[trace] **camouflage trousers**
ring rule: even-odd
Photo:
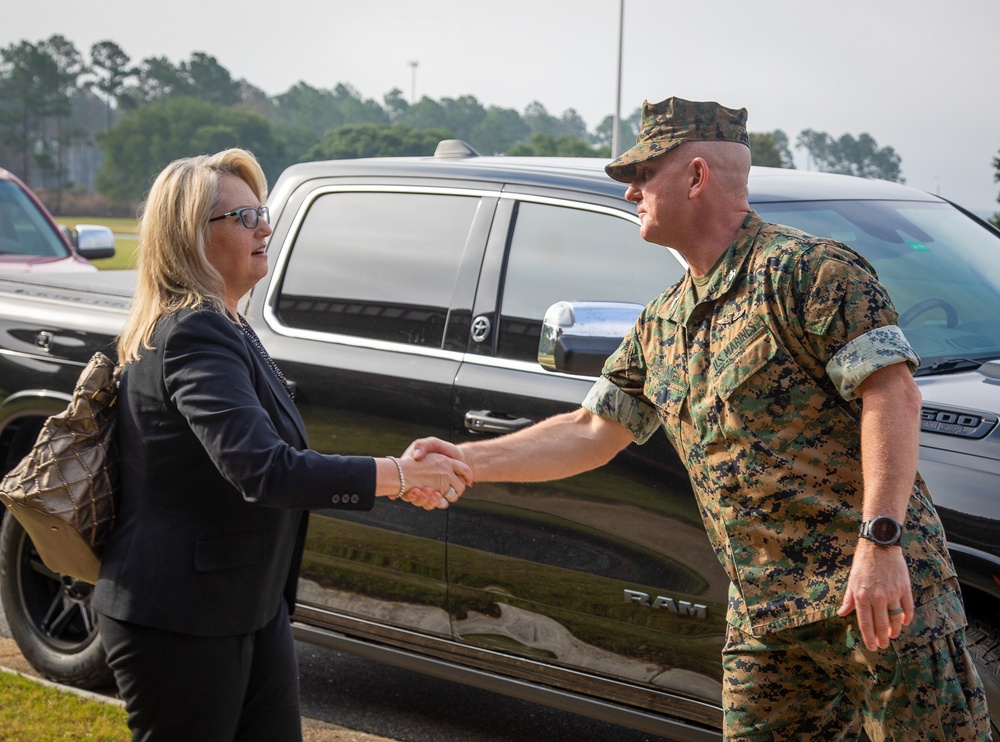
[[[868,652],[852,619],[836,617],[756,638],[732,626],[723,653],[724,678],[723,695],[726,739],[735,742],[772,742],[780,740],[856,740],[863,728],[872,742],[947,741],[963,740],[987,742],[992,738],[984,689],[965,643],[964,613],[959,595],[949,590],[918,606],[912,623],[884,651]]]

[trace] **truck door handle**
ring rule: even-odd
[[[508,433],[528,427],[533,424],[533,420],[523,417],[514,418],[500,413],[495,413],[489,410],[475,410],[466,412],[464,422],[465,428],[471,432],[484,433]]]

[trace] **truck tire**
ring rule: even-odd
[[[966,633],[968,646],[985,689],[988,707],[991,713],[991,726],[994,739],[1000,740],[1000,627],[975,618],[970,620]]]
[[[0,596],[12,636],[29,664],[44,677],[53,681],[83,688],[106,688],[113,685],[113,676],[105,661],[105,654],[101,644],[97,616],[90,606],[91,585],[53,572],[44,566],[29,537],[15,518],[7,513],[0,529]]]

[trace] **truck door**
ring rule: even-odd
[[[685,472],[661,431],[646,446],[631,446],[606,467],[564,480],[533,484],[476,484],[449,512],[449,606],[456,638],[475,646],[524,657],[544,657],[546,662],[649,688],[653,694],[675,690],[717,703],[721,689],[720,649],[724,638],[728,581],[709,544]],[[634,215],[598,205],[588,206],[548,198],[507,195],[498,207],[473,314],[474,333],[456,382],[456,424],[461,442],[513,430],[579,406],[595,379],[544,371],[536,360],[540,323],[547,308],[557,301],[624,301],[645,304],[682,277],[685,268],[671,250],[642,241]]]

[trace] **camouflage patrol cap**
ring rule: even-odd
[[[695,102],[672,97],[658,103],[644,102],[641,124],[642,128],[635,146],[605,167],[607,174],[617,181],[628,183],[633,179],[637,164],[665,154],[685,142],[696,141],[731,141],[750,146],[746,128],[747,112],[745,108],[731,109],[714,102]]]

